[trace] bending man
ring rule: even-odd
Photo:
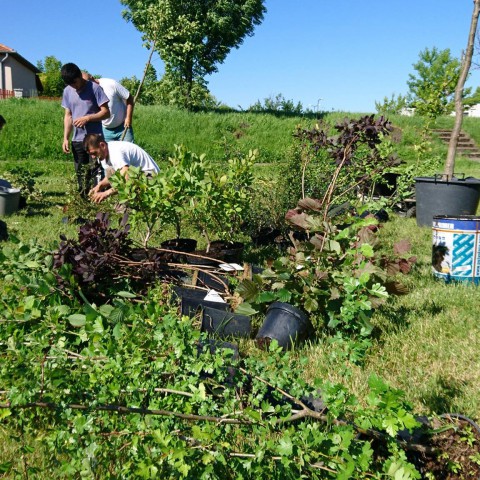
[[[101,134],[88,134],[84,140],[84,145],[85,149],[92,158],[99,158],[105,171],[111,168],[116,171],[119,170],[122,175],[126,175],[130,166],[134,167],[138,167],[147,175],[152,175],[158,173],[160,169],[150,155],[137,145],[129,142],[116,141],[106,142]],[[117,192],[112,188],[107,175],[95,187],[90,190],[89,195],[94,203],[99,203]]]

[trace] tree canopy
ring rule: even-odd
[[[262,22],[265,11],[264,0],[120,0],[128,8],[123,12],[124,18],[133,23],[136,28],[144,34],[144,39],[150,43],[154,42],[156,50],[164,61],[166,73],[182,91],[183,105],[189,109],[192,105],[192,89],[194,84],[205,85],[205,76],[218,71],[218,65],[223,62],[232,48],[237,48],[242,44],[245,37],[253,35],[254,27]]]
[[[65,85],[61,76],[61,69],[62,63],[54,56],[46,56],[44,60],[37,61],[37,67],[41,72],[39,76],[43,86],[43,90],[42,95],[49,97],[58,97],[62,95]]]
[[[418,75],[409,74],[410,79],[407,83],[410,89],[410,96],[418,114],[428,116],[432,118],[449,113],[453,110],[453,97],[455,89],[460,73],[460,61],[451,56],[450,49],[440,50],[434,47],[430,51],[428,48],[419,53],[419,61],[413,65]]]

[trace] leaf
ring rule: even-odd
[[[73,314],[68,317],[68,320],[71,325],[75,327],[81,327],[85,325],[86,323],[86,316],[83,314]]]
[[[402,255],[408,252],[411,248],[411,242],[407,239],[402,239],[402,240],[394,244],[393,249],[395,254],[398,255]]]
[[[136,298],[137,296],[137,295],[130,292],[125,291],[121,291],[116,293],[116,296],[126,298]]]
[[[259,294],[257,298],[257,302],[262,303],[268,303],[273,301],[276,300],[276,296],[275,293],[271,292],[263,292]]]
[[[280,302],[284,302],[288,303],[290,300],[292,296],[291,292],[288,290],[283,288],[277,291],[277,297]]]
[[[250,316],[254,315],[258,313],[258,310],[255,310],[249,303],[245,302],[239,304],[237,308],[235,309],[235,313],[238,314]]]
[[[280,455],[287,456],[291,456],[293,451],[293,447],[291,439],[287,437],[288,438],[282,438],[279,443],[277,450]]]
[[[119,340],[120,339],[122,335],[121,324],[119,323],[117,323],[114,328],[112,332],[113,337],[117,340]]]
[[[255,298],[259,292],[258,284],[253,281],[248,279],[243,279],[237,288],[236,291],[243,299],[247,300],[251,300]]]

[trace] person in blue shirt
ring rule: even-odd
[[[83,140],[88,133],[97,133],[102,134],[102,120],[109,118],[110,114],[108,106],[109,99],[98,84],[84,79],[81,71],[77,65],[72,63],[67,63],[61,67],[61,75],[66,86],[63,92],[62,103],[64,110],[64,133],[62,147],[64,153],[69,154],[72,150],[78,183],[78,190],[83,197],[87,198],[93,179],[93,173],[90,167],[90,158],[83,145]],[[73,136],[70,149],[70,138],[73,131]]]

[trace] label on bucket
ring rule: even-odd
[[[480,223],[478,218],[470,220],[470,223],[464,219],[459,220],[451,219],[447,221],[434,221],[433,228],[432,263],[432,267],[434,275],[447,281],[453,280],[462,281],[471,281],[478,283],[480,279],[480,257],[479,253],[480,241]]]

